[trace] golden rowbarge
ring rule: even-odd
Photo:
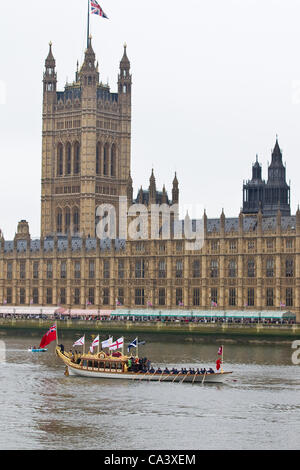
[[[210,372],[206,371],[202,373],[198,370],[193,372],[171,371],[166,372],[159,369],[153,370],[132,371],[130,367],[130,357],[121,354],[117,357],[108,355],[103,351],[96,354],[82,354],[74,355],[61,350],[60,346],[56,346],[56,355],[62,360],[66,367],[65,375],[70,376],[76,376],[97,378],[106,379],[115,379],[145,381],[170,382],[209,383],[222,383],[231,372]]]

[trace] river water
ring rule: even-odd
[[[54,345],[50,345],[48,353],[32,354],[27,351],[35,339],[17,336],[5,338],[6,360],[0,363],[0,449],[81,449],[130,450],[261,449],[300,449],[300,366],[293,365],[291,359],[293,350],[289,341],[280,344],[230,343],[224,346],[224,370],[233,370],[232,374],[225,384],[194,384],[134,382],[68,377],[64,377],[64,366],[54,354]],[[214,366],[219,345],[218,341],[187,343],[178,337],[158,339],[149,337],[139,354],[149,357],[154,365],[187,367]],[[69,348],[73,341],[64,339],[65,348]]]

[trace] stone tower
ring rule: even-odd
[[[118,93],[112,93],[109,86],[100,81],[99,69],[90,37],[88,47],[85,52],[84,64],[77,69],[74,82],[66,85],[64,91],[57,92],[57,83],[56,66],[51,43],[48,56],[45,62],[43,106],[42,184],[41,217],[41,236],[69,233],[75,235],[95,236],[96,210],[99,205],[104,203],[113,205],[118,215],[119,196],[126,196],[131,163],[131,96],[132,78],[130,72],[130,66],[125,45],[118,78]]]
[[[275,146],[272,152],[272,158],[271,163],[268,168],[268,179],[266,183],[262,178],[262,168],[257,159],[252,169],[252,179],[243,184],[243,214],[257,214],[260,208],[264,215],[276,217],[279,206],[283,216],[290,216],[290,187],[286,181],[286,169],[282,161],[282,153],[278,143],[278,139],[276,138]]]

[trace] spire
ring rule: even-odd
[[[276,134],[276,141],[274,149],[272,153],[272,161],[271,165],[275,163],[278,163],[282,165],[282,154],[281,150],[279,146],[278,140],[278,136]]]
[[[53,55],[52,48],[52,43],[50,40],[49,45],[49,52],[45,62],[45,68],[50,67],[54,68],[56,65],[55,59]]]
[[[152,203],[156,203],[156,182],[154,174],[154,170],[152,169],[151,177],[150,178],[149,195],[149,202]]]
[[[258,161],[258,156],[256,153],[256,160],[254,164],[253,163],[252,172],[252,181],[261,181],[262,179],[262,167]]]
[[[96,68],[95,64],[96,58],[95,53],[92,46],[92,36],[89,36],[89,40],[87,50],[86,48],[84,62],[81,68],[79,75],[81,82],[84,86],[96,86],[99,82],[99,78],[98,65]]]
[[[44,93],[46,97],[46,93],[51,92],[56,92],[57,80],[57,75],[55,70],[56,64],[55,58],[54,58],[52,50],[52,42],[50,42],[49,45],[49,50],[48,55],[45,61],[45,70],[43,79],[44,87]],[[53,93],[51,93],[52,98],[50,98],[52,101],[53,97]]]
[[[131,93],[132,81],[132,77],[130,73],[130,62],[127,56],[127,46],[125,43],[124,47],[124,51],[123,56],[120,63],[120,73],[118,79],[118,87],[120,96],[121,96],[126,100],[127,96],[129,96],[130,98]]]
[[[175,171],[175,176],[173,181],[172,198],[172,203],[174,204],[178,204],[179,202],[179,185],[177,177],[177,173]]]
[[[163,185],[162,196],[162,203],[165,204],[169,201],[168,200],[166,189],[165,184]]]
[[[132,205],[133,199],[133,181],[131,175],[131,173],[129,173],[129,176],[127,182],[127,196],[128,202],[131,206]]]
[[[127,56],[127,45],[125,42],[124,47],[124,51],[123,56],[120,63],[120,68],[130,68],[130,62]]]

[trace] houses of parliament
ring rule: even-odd
[[[56,65],[51,42],[45,65],[43,80],[43,108],[41,206],[41,237],[32,240],[27,220],[20,220],[14,240],[0,239],[0,305],[62,306],[68,308],[114,309],[117,304],[129,309],[144,308],[206,310],[213,306],[219,310],[275,310],[283,307],[295,313],[300,322],[300,210],[293,216],[290,211],[290,188],[286,182],[286,172],[278,139],[275,144],[266,182],[262,178],[262,168],[257,158],[252,167],[252,177],[243,184],[243,207],[236,218],[226,218],[224,210],[219,218],[208,218],[204,212],[203,221],[204,243],[201,249],[187,250],[185,241],[174,236],[172,230],[168,239],[162,237],[133,240],[118,236],[114,239],[101,239],[96,235],[98,205],[106,204],[115,208],[116,214],[120,214],[120,200],[126,198],[128,207],[134,204],[176,206],[179,202],[179,183],[176,174],[173,180],[172,194],[168,195],[165,187],[158,190],[153,169],[148,188],[140,188],[135,199],[131,174],[131,148],[132,78],[126,45],[120,64],[117,93],[111,92],[110,87],[100,81],[99,67],[90,37],[82,66],[77,65],[74,81],[66,84],[64,91],[58,91]]]

